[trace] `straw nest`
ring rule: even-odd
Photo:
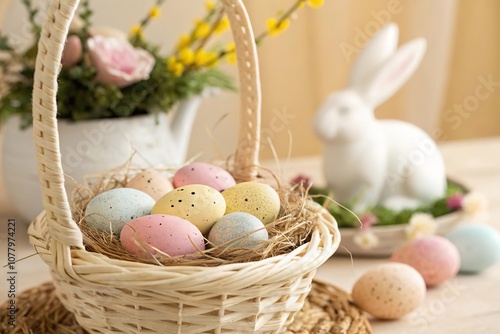
[[[96,252],[115,259],[161,265],[179,265],[216,266],[226,264],[256,261],[287,253],[307,242],[315,224],[321,219],[316,210],[311,208],[311,203],[307,198],[307,190],[300,184],[292,186],[282,186],[275,176],[265,179],[261,177],[258,182],[273,183],[281,201],[281,212],[275,221],[266,225],[269,236],[269,240],[252,248],[228,249],[222,246],[212,248],[206,239],[208,249],[190,255],[174,257],[157,250],[155,255],[150,254],[148,258],[137,257],[127,252],[121,244],[119,238],[113,236],[111,232],[104,233],[88,227],[85,222],[85,209],[90,200],[97,195],[108,190],[125,186],[128,181],[144,169],[133,169],[125,166],[93,177],[87,181],[88,185],[78,185],[74,191],[71,199],[73,217],[78,224],[82,232],[84,243],[88,251]],[[260,171],[266,173],[265,169]]]

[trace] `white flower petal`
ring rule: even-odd
[[[364,249],[371,249],[375,247],[379,244],[379,240],[377,236],[371,231],[362,231],[360,232],[354,236],[353,240],[355,244]]]
[[[409,223],[406,229],[407,234],[407,238],[410,240],[418,238],[423,236],[435,234],[437,227],[436,222],[432,215],[423,213],[415,213],[410,219]]]
[[[476,192],[471,192],[464,196],[462,204],[463,210],[465,214],[471,216],[479,214],[487,211],[488,204],[488,200],[483,194]]]

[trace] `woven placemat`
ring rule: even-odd
[[[336,287],[322,282],[314,281],[312,290],[309,295],[301,312],[296,315],[294,323],[287,329],[286,334],[325,334],[329,333],[340,334],[368,334],[372,333],[371,327],[367,318],[353,303],[350,295]],[[17,309],[16,318],[16,327],[8,326],[9,318],[8,301],[0,306],[0,333],[19,334],[87,334],[77,323],[72,313],[66,310],[55,295],[53,283],[49,282],[25,291],[18,296],[16,304]]]

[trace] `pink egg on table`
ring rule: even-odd
[[[420,273],[424,279],[427,286],[432,287],[440,284],[456,276],[459,270],[460,264],[460,258],[458,250],[450,241],[443,237],[437,236],[426,236],[411,241],[395,252],[391,257],[391,261],[403,263],[410,265]]]
[[[236,183],[231,174],[222,168],[211,164],[200,162],[196,162],[187,165],[178,170],[173,177],[173,184],[176,189],[185,185],[198,184],[209,186],[219,191],[222,191],[235,185]]]
[[[129,253],[146,258],[150,257],[148,251],[155,256],[157,249],[171,256],[179,256],[192,254],[205,249],[205,242],[202,234],[196,226],[184,219],[174,216],[158,214],[139,217],[123,227],[120,236],[120,240],[123,246]]]

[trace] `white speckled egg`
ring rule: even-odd
[[[224,215],[226,208],[226,204],[224,199],[220,192],[206,185],[188,185],[176,189],[168,193],[159,200],[154,206],[152,210],[152,214],[164,214],[176,216],[188,220],[196,226],[203,234],[207,234],[215,222]]]
[[[147,170],[143,172],[138,174],[127,183],[126,186],[128,188],[132,188],[146,193],[152,197],[156,201],[169,192],[174,189],[173,185],[168,178],[158,172],[154,170]]]
[[[443,237],[439,236],[424,236],[410,241],[392,255],[391,260],[397,262],[408,264],[417,270],[422,276],[428,286],[435,286],[454,277],[458,273],[460,265],[460,257],[457,249],[450,241]]]
[[[235,185],[236,183],[233,177],[225,170],[217,166],[211,164],[199,162],[195,162],[183,167],[176,172],[173,177],[173,183],[176,188],[192,184],[203,184],[211,187],[219,191],[229,188]]]
[[[88,204],[85,211],[85,221],[88,226],[104,232],[112,232],[115,236],[119,236],[121,230],[126,223],[139,217],[149,215],[155,202],[153,198],[147,194],[138,190],[129,188],[115,188],[102,193],[94,197]]]
[[[500,261],[500,233],[496,229],[489,225],[483,224],[467,224],[457,228],[446,236],[457,248],[459,252],[461,260],[460,268],[460,272],[472,274],[479,273],[485,270]]]
[[[400,263],[386,263],[378,266],[370,270],[358,279],[353,288],[352,295],[354,302],[361,308],[376,317],[383,319],[398,319],[411,312],[421,305],[425,297],[426,291],[426,286],[423,278],[415,269],[408,265]]]
[[[196,253],[205,249],[205,245],[203,236],[200,230],[187,220],[175,216],[165,215],[148,215],[133,220],[123,227],[120,236],[120,240],[124,248],[130,253],[142,257],[147,258],[151,257],[150,253],[154,255],[157,253],[156,249],[171,256],[179,256]]]
[[[209,233],[208,240],[215,246],[225,245],[221,247],[232,249],[239,248],[248,248],[253,247],[264,241],[268,240],[268,233],[263,223],[259,219],[252,215],[244,212],[236,212],[225,215],[214,224]]]
[[[234,212],[245,212],[254,215],[265,224],[272,222],[276,219],[280,211],[280,199],[278,193],[270,186],[262,183],[254,182],[243,182],[225,190],[222,194],[226,201],[226,214]]]

